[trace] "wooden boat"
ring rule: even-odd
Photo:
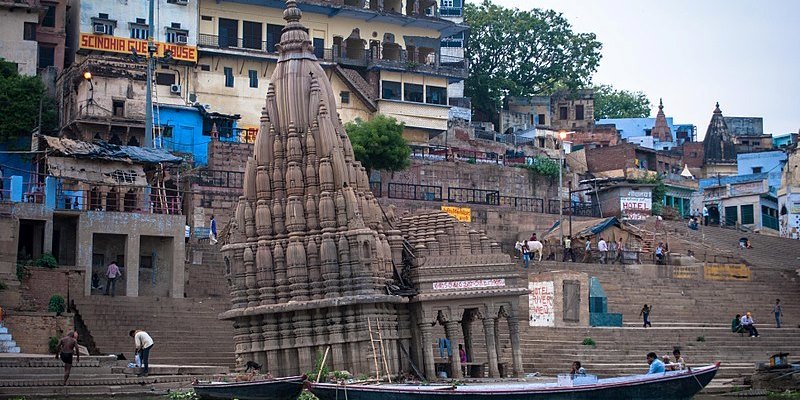
[[[305,375],[301,376],[297,376],[264,380],[240,382],[198,382],[193,385],[194,392],[202,399],[213,399],[264,400],[293,400],[297,398],[303,389],[303,383],[306,379]]]
[[[371,386],[309,383],[310,391],[321,400],[338,400],[342,399],[355,400],[484,400],[599,399],[689,399],[702,390],[714,377],[719,367],[719,362],[713,365],[681,371],[671,371],[659,374],[639,375],[601,379],[588,384],[577,379],[566,384],[552,383],[495,383],[457,386],[384,384]]]

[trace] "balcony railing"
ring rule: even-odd
[[[315,55],[322,61],[333,62],[350,66],[376,68],[389,68],[466,78],[468,64],[466,58],[439,54],[430,58],[412,54],[402,49],[388,49],[389,55],[380,53],[386,53],[387,49],[379,47],[371,49],[352,49],[348,51],[343,46],[324,49],[315,49]],[[198,45],[202,47],[258,52],[264,54],[277,55],[277,51],[271,41],[264,41],[242,38],[223,37],[205,34],[198,34]]]
[[[410,184],[392,183],[388,183],[388,197],[395,199],[419,200],[430,201],[442,201],[442,188],[438,186]]]
[[[59,210],[88,211],[129,212],[167,214],[180,215],[182,202],[179,194],[173,190],[166,190],[164,194],[159,194],[156,190],[152,190],[148,200],[141,188],[129,188],[121,187],[114,190],[105,190],[95,189],[91,190],[81,189],[70,190],[63,188],[56,191],[55,208]]]
[[[457,17],[462,15],[463,8],[461,7],[439,7],[439,16],[444,17]]]

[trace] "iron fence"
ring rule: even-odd
[[[388,197],[395,199],[419,200],[430,201],[442,201],[442,188],[440,186],[409,184],[393,183],[388,183]]]
[[[510,196],[500,196],[500,206],[507,206],[519,211],[542,213],[544,212],[544,200],[540,198],[514,197]]]
[[[236,171],[212,170],[206,169],[198,170],[197,181],[198,184],[204,186],[231,188],[243,188],[243,179],[244,173]]]
[[[479,204],[494,205],[500,205],[500,195],[498,190],[488,190],[482,189],[450,187],[448,190],[448,202],[457,203]]]

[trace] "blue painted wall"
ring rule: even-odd
[[[598,124],[612,124],[616,125],[617,130],[620,134],[622,139],[626,139],[631,137],[644,136],[646,135],[645,130],[650,130],[654,127],[656,118],[620,118],[618,119],[602,119],[595,122]],[[672,117],[667,117],[666,120],[669,127],[674,137],[676,129],[675,128]]]
[[[22,177],[24,187],[28,188],[28,183],[30,179],[30,174],[32,171],[32,154],[10,154],[4,152],[11,151],[30,151],[31,147],[31,137],[23,137],[11,142],[4,142],[0,143],[0,167],[3,171],[4,187],[5,191],[9,189],[10,177],[16,175]]]
[[[208,145],[212,138],[202,134],[203,120],[199,110],[193,107],[159,105],[160,110],[159,121],[161,126],[168,126],[172,127],[172,137],[162,137],[162,147],[169,151],[188,153],[193,154],[194,166],[207,165],[208,159]]]
[[[769,151],[765,152],[743,153],[737,155],[737,171],[738,175],[754,174],[754,169],[760,168],[760,172],[768,174],[768,184],[772,187],[776,188],[780,186],[782,170],[787,160],[787,155],[782,151]]]

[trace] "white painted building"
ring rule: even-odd
[[[0,57],[17,65],[17,69],[20,74],[32,76],[37,74],[38,43],[36,37],[36,32],[39,21],[39,10],[35,5],[34,1],[23,0],[21,1],[0,1]]]

